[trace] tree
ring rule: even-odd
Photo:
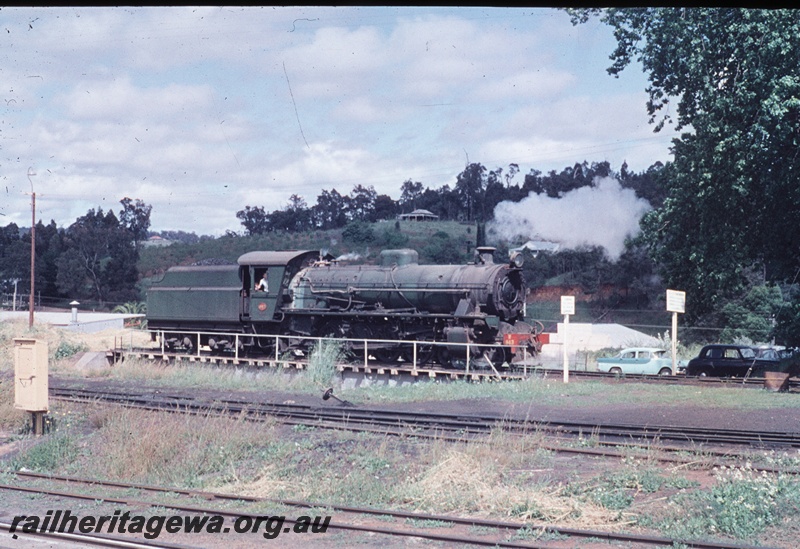
[[[460,204],[466,211],[467,216],[466,221],[485,221],[484,200],[484,193],[486,185],[486,168],[478,163],[471,163],[458,175],[455,188],[455,192]]]
[[[721,307],[720,314],[725,327],[720,334],[719,339],[726,342],[746,341],[748,343],[767,343],[773,334],[773,323],[776,313],[780,310],[783,303],[782,293],[777,286],[760,285],[754,287],[745,295],[730,301]]]
[[[346,208],[347,204],[345,198],[334,189],[328,191],[323,189],[321,193],[317,198],[317,204],[312,207],[312,218],[315,227],[324,230],[340,228],[345,226],[347,222]]]
[[[268,227],[268,221],[267,216],[263,207],[254,207],[246,206],[244,210],[241,210],[236,213],[236,217],[239,219],[246,230],[248,235],[254,235],[267,233]]]
[[[654,208],[658,208],[662,207],[666,196],[666,185],[663,180],[662,171],[665,165],[660,162],[656,162],[648,168],[645,172],[637,174],[628,171],[626,162],[621,166],[619,178],[620,184],[623,188],[631,188],[635,192],[637,197],[646,199]]]
[[[290,223],[290,232],[301,232],[312,228],[312,211],[308,207],[306,202],[300,195],[294,194],[290,196],[288,207],[284,210],[292,217],[292,223]]]
[[[374,204],[374,221],[382,220],[386,220],[395,218],[398,212],[398,207],[396,202],[389,196],[384,194],[381,194],[376,196]]]
[[[24,280],[30,281],[29,275],[30,255],[30,243],[26,246],[21,239],[19,229],[17,225],[12,223],[0,229],[0,291],[9,292],[14,286],[14,280],[17,280],[17,285]]]
[[[377,193],[373,186],[365,187],[357,183],[354,187],[349,196],[349,206],[348,213],[351,221],[375,221],[375,202],[377,198]]]
[[[96,299],[102,304],[107,301],[127,301],[137,298],[135,286],[138,276],[136,266],[138,255],[129,231],[118,220],[111,210],[106,215],[99,207],[98,210],[89,210],[85,216],[79,218],[67,229],[65,239],[65,250],[58,258],[57,284],[62,294],[82,298]]]
[[[800,268],[800,156],[796,154],[800,140],[800,11],[717,8],[653,8],[573,11],[573,23],[579,23],[596,14],[614,29],[617,44],[608,73],[617,75],[635,60],[640,61],[649,79],[647,110],[656,132],[673,121],[684,133],[673,141],[674,160],[662,172],[666,195],[662,205],[646,215],[642,222],[643,236],[670,286],[687,290],[687,317],[691,320],[717,309],[725,300],[747,291],[750,272],[763,272],[763,282],[791,278]]]
[[[417,207],[416,202],[421,196],[424,190],[423,184],[419,182],[413,182],[410,178],[401,185],[401,193],[399,202],[402,209],[406,214],[418,208]]]
[[[507,186],[502,183],[502,168],[498,168],[489,172],[484,193],[483,206],[484,212],[483,221],[493,218],[494,211],[497,204],[508,199]]]
[[[134,201],[125,196],[120,202],[124,208],[120,210],[119,221],[121,225],[131,233],[133,239],[136,244],[147,239],[150,222],[150,217],[152,206],[145,204],[142,200],[138,199]]]

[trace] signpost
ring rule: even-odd
[[[568,384],[569,378],[569,370],[567,344],[568,334],[569,316],[575,314],[575,296],[561,296],[561,312],[564,316],[563,351],[563,382]]]
[[[672,370],[673,376],[677,374],[677,318],[678,313],[685,313],[685,292],[681,291],[666,289],[666,308],[668,312],[672,312],[671,350],[672,354]]]

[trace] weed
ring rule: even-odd
[[[80,352],[84,352],[88,350],[88,347],[83,343],[77,343],[61,340],[52,357],[56,360],[69,358]]]
[[[638,462],[632,461],[621,471],[601,475],[599,479],[592,479],[589,483],[574,485],[569,488],[570,492],[576,495],[583,495],[588,497],[594,502],[608,510],[621,511],[631,507],[637,493],[655,493],[671,482],[678,483],[662,475],[659,470],[651,467],[640,468]],[[687,485],[689,481],[683,480]]]
[[[498,533],[499,529],[495,527],[491,527],[479,525],[472,525],[468,528],[471,535],[481,536],[488,535],[494,535]]]
[[[376,520],[384,522],[396,522],[397,518],[395,516],[391,515],[370,515],[370,518],[374,518]]]
[[[659,520],[652,521],[652,525],[674,537],[697,538],[720,534],[742,539],[749,538],[763,531],[766,527],[777,523],[800,503],[800,480],[784,475],[759,474],[748,468],[723,468],[716,471],[717,482],[711,489],[680,494],[672,503],[670,515]]]
[[[591,492],[591,498],[597,503],[607,509],[614,510],[623,510],[628,508],[632,503],[634,498],[628,491],[622,488],[614,488],[605,486],[601,486]]]
[[[18,470],[24,468],[35,471],[52,472],[72,463],[79,456],[79,447],[75,438],[67,433],[57,433],[36,442],[26,450],[12,460],[10,466],[11,470]]]
[[[399,495],[419,508],[436,512],[447,512],[513,515],[524,520],[534,517],[549,521],[570,522],[582,517],[603,522],[614,522],[616,514],[608,512],[582,496],[574,497],[559,486],[543,486],[529,483],[519,484],[504,473],[509,449],[486,444],[472,444],[461,447],[444,447],[440,451],[435,445],[432,450],[433,463],[427,466],[419,478],[411,479]]]
[[[532,528],[527,526],[517,530],[514,535],[509,538],[509,541],[513,541],[517,540],[524,541],[530,540],[543,541],[562,541],[570,538],[569,536],[546,529],[540,528]]]
[[[453,522],[439,520],[429,519],[419,519],[407,518],[405,522],[414,528],[420,529],[439,528],[449,528],[453,526]]]
[[[312,383],[319,386],[328,387],[336,376],[337,371],[336,367],[343,357],[343,350],[340,342],[327,340],[320,340],[310,355],[306,374]]]
[[[22,410],[16,409],[14,405],[15,400],[13,383],[9,380],[4,379],[0,381],[0,428],[18,432],[23,430],[28,422],[28,415]]]

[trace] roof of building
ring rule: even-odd
[[[410,213],[402,214],[401,213],[400,217],[429,217],[438,218],[439,216],[427,210],[423,209],[416,209]]]

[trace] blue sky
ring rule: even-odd
[[[453,182],[468,160],[493,169],[518,163],[517,183],[532,169],[557,171],[576,162],[608,160],[615,170],[626,160],[631,170],[641,171],[657,161],[670,161],[671,127],[654,135],[645,109],[647,80],[636,64],[615,79],[606,72],[615,43],[610,28],[595,21],[573,28],[565,12],[543,8],[290,8],[270,7],[88,8],[1,8],[0,13],[0,224],[30,225],[30,167],[37,198],[37,218],[66,227],[90,208],[119,211],[122,197],[138,198],[153,206],[150,228],[218,235],[243,229],[235,214],[246,206],[262,206],[268,211],[284,208],[293,193],[302,196],[311,207],[322,188],[348,194],[357,183],[398,199],[402,183],[409,178],[434,189]]]

